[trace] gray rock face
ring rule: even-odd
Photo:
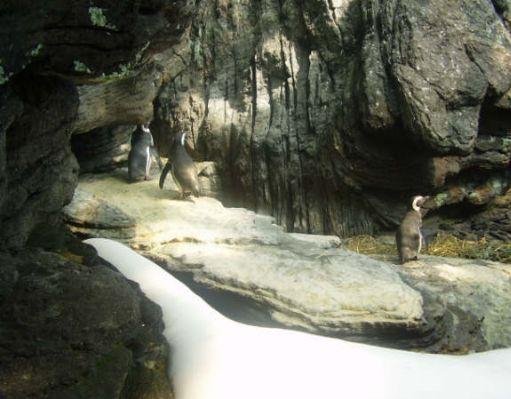
[[[269,307],[272,318],[284,325],[327,334],[375,335],[400,328],[416,332],[422,328],[422,298],[414,290],[404,284],[398,276],[388,265],[337,249],[340,241],[335,237],[283,233],[282,228],[272,223],[274,219],[243,209],[224,208],[217,200],[202,197],[189,201],[174,201],[167,193],[160,191],[154,182],[144,182],[128,186],[114,175],[101,175],[94,179],[82,180],[78,191],[90,193],[110,209],[120,208],[135,221],[134,235],[126,241],[176,271],[192,271],[196,280],[210,287],[236,293]],[[71,226],[72,230],[82,234],[109,237],[116,234],[116,229],[106,225],[110,219],[101,207],[95,215],[94,220],[85,225]],[[71,203],[66,210],[68,219],[75,204]],[[102,224],[98,219],[102,216],[106,219]]]
[[[61,222],[61,210],[72,198],[76,186],[79,166],[71,150],[70,135],[106,126],[141,123],[153,113],[152,103],[164,74],[150,62],[151,56],[170,47],[187,28],[192,10],[182,1],[157,1],[141,2],[130,0],[116,2],[64,1],[57,0],[28,2],[0,1],[0,280],[1,291],[0,339],[0,395],[12,398],[134,398],[160,399],[169,398],[169,384],[166,375],[166,350],[157,334],[161,329],[157,310],[138,297],[134,289],[105,266],[83,266],[81,257],[67,251],[60,255],[24,248],[31,233],[40,225],[44,233]],[[37,247],[51,240],[50,235],[44,234]],[[140,63],[146,65],[142,73],[137,67]],[[4,250],[15,250],[9,256]]]
[[[0,5],[0,50],[1,68],[0,83],[27,68],[55,72],[67,75],[86,75],[99,76],[116,72],[120,72],[136,60],[146,50],[153,53],[171,47],[188,23],[193,9],[188,7],[186,1],[168,1],[156,0],[142,4],[133,0],[122,0],[118,2],[100,1],[93,3],[87,0],[65,0],[33,1],[28,8],[25,4],[12,0],[5,0]]]
[[[78,104],[76,89],[70,84],[62,79],[49,77],[37,79],[37,84],[28,78],[16,84],[16,95],[12,95],[3,111],[8,115],[13,104],[19,104],[19,113],[10,116],[7,125],[2,125],[2,132],[5,156],[0,162],[4,166],[0,169],[2,185],[0,187],[0,219],[2,226],[0,233],[0,248],[20,247],[24,244],[33,227],[40,223],[55,224],[58,220],[62,207],[71,200],[73,191],[77,183],[78,165],[69,145],[70,124],[75,115]]]
[[[202,244],[193,243],[169,244],[146,253],[156,259],[165,259],[168,266],[177,271],[193,271],[195,281],[215,289],[221,289],[250,298],[268,307],[272,319],[285,326],[303,329],[313,332],[337,336],[379,336],[394,330],[416,332],[421,329],[422,309],[422,298],[412,289],[404,284],[398,276],[389,266],[340,249],[326,248],[320,240],[305,241],[291,237],[282,237],[279,245],[241,244],[245,239],[241,236],[230,238],[231,245],[206,243]]]
[[[511,314],[508,310],[511,305],[511,266],[488,261],[442,258],[428,256],[398,270],[404,280],[426,297],[426,312],[432,315],[439,312],[444,313],[443,318],[444,328],[453,331],[443,336],[441,340],[433,345],[432,349],[436,351],[452,351],[483,350],[489,348],[507,347],[511,345]]]
[[[31,398],[139,398],[172,399],[171,390],[166,374],[168,348],[161,334],[163,328],[160,309],[143,297],[120,275],[96,260],[92,262],[84,254],[95,251],[82,245],[81,252],[66,248],[59,254],[36,249],[24,249],[16,257],[0,252],[0,287],[0,355],[2,362],[0,369],[0,394],[12,399]]]
[[[0,248],[21,248],[33,227],[42,222],[54,225],[63,206],[71,200],[78,171],[78,165],[70,147],[70,133],[83,133],[97,127],[145,121],[152,113],[152,102],[160,84],[164,73],[150,61],[154,52],[162,52],[172,46],[186,29],[193,11],[185,2],[154,1],[143,5],[131,0],[123,1],[114,5],[104,2],[93,5],[88,1],[42,1],[29,4],[8,0],[0,4],[0,219],[2,230],[0,234]],[[105,144],[110,153],[101,160],[90,163],[84,162],[85,167],[94,169],[114,159],[110,142]],[[101,158],[103,147],[95,147],[95,158]],[[143,63],[145,68],[135,68]]]
[[[130,148],[131,133],[135,130],[135,126],[119,126],[114,128],[103,128],[95,129],[86,134],[74,135],[71,141],[72,151],[76,156],[80,166],[80,173],[94,173],[110,171],[126,164]]]
[[[247,299],[254,305],[246,310],[261,309],[268,314],[272,324],[319,333],[404,347],[427,347],[433,351],[462,351],[511,345],[511,336],[506,326],[510,323],[506,310],[511,301],[511,270],[509,265],[476,261],[435,258],[406,269],[343,250],[337,237],[286,233],[269,218],[240,208],[224,208],[217,200],[202,197],[191,201],[176,201],[166,192],[160,191],[154,182],[144,182],[128,186],[114,174],[81,180],[79,190],[93,195],[101,202],[120,209],[135,222],[134,234],[124,240],[158,263],[177,273],[190,273],[201,286]],[[102,224],[97,221],[93,225],[71,226],[76,231],[87,236],[112,237],[117,229],[97,227]],[[482,321],[485,312],[492,315]],[[238,318],[246,322],[247,318],[242,316]]]
[[[112,233],[106,238],[119,239],[127,239],[132,238],[135,234],[136,221],[125,213],[120,209],[94,197],[94,196],[87,192],[77,188],[74,193],[73,198],[70,204],[63,208],[64,220],[70,225],[72,225],[75,233],[80,233],[83,227],[88,232],[92,229],[104,230]]]
[[[509,175],[506,170],[510,160],[511,108],[508,100],[511,83],[511,38],[506,20],[510,15],[507,1],[459,0],[447,5],[441,0],[378,1],[374,0],[277,2],[271,0],[261,3],[243,2],[205,3],[194,21],[188,47],[179,52],[187,67],[165,86],[157,99],[156,120],[162,140],[173,131],[184,129],[190,131],[200,158],[215,161],[225,189],[234,204],[270,213],[289,230],[344,235],[372,232],[375,228],[394,226],[404,212],[404,202],[413,194],[438,193],[445,195],[459,187],[469,187],[468,192],[481,191],[493,179],[501,182],[500,188],[477,200],[480,207],[502,193],[509,184]],[[456,203],[469,202],[472,196],[456,196]]]

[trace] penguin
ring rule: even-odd
[[[401,264],[417,259],[422,247],[424,240],[421,232],[422,222],[422,217],[421,208],[429,197],[415,196],[412,201],[411,209],[405,215],[396,233],[396,244]]]
[[[173,385],[174,399],[311,399],[363,398],[368,399],[443,399],[462,398],[511,399],[511,348],[464,355],[428,354],[381,347],[296,331],[247,325],[226,318],[164,269],[122,244],[108,239],[97,238],[84,241],[96,248],[99,255],[128,279],[137,283],[145,296],[161,307],[164,326],[163,334],[170,347],[171,361],[168,373]]]
[[[133,182],[150,179],[150,170],[152,162],[152,158],[156,157],[160,170],[162,169],[162,163],[160,158],[154,145],[154,141],[151,133],[148,124],[142,124],[133,132],[131,140],[131,147],[128,158],[128,174],[129,180]]]
[[[187,195],[192,194],[197,198],[200,194],[199,181],[196,167],[193,160],[187,152],[185,147],[186,133],[182,132],[176,135],[172,143],[168,160],[160,176],[159,185],[160,189],[163,189],[164,183],[168,172],[171,171],[174,180],[180,189],[181,191],[182,199],[185,199]]]

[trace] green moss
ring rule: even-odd
[[[99,27],[103,27],[112,29],[116,29],[117,28],[113,25],[108,23],[106,16],[104,14],[104,9],[97,7],[89,7],[89,11],[90,19],[93,25]]]
[[[8,78],[5,74],[5,72],[2,66],[0,64],[0,86],[8,81]]]
[[[440,207],[445,204],[446,200],[448,199],[449,195],[445,193],[439,193],[441,194],[437,194],[434,198],[435,204],[438,206],[436,207]]]
[[[120,64],[118,71],[113,72],[110,74],[105,74],[103,73],[99,79],[100,82],[104,82],[106,81],[122,79],[134,76],[137,71],[137,66],[142,58],[144,52],[150,44],[149,40],[137,53],[135,56],[135,61],[125,64]]]
[[[88,74],[92,73],[90,69],[83,63],[77,60],[74,60],[73,65],[76,72],[88,73]]]
[[[33,57],[37,57],[40,53],[43,48],[43,44],[40,43],[29,52],[29,56]]]

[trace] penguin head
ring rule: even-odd
[[[418,196],[414,196],[412,202],[412,209],[418,212],[420,212],[421,208],[424,204],[429,198],[429,196],[425,196],[417,195]]]
[[[173,147],[177,147],[181,146],[183,147],[185,146],[186,138],[186,132],[178,132],[174,137],[172,144]]]
[[[186,132],[181,132],[180,135],[180,142],[179,142],[181,146],[184,146],[185,144],[186,136]]]
[[[146,133],[150,133],[149,124],[151,123],[147,122],[141,125],[141,129]]]

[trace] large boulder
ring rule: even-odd
[[[160,190],[155,182],[143,182],[127,185],[118,172],[94,177],[84,175],[79,185],[80,192],[86,192],[98,204],[102,204],[91,223],[77,224],[76,206],[72,202],[65,210],[66,220],[72,220],[72,230],[86,236],[117,237],[184,279],[188,273],[199,287],[212,304],[230,316],[245,322],[294,328],[322,334],[380,343],[401,347],[425,347],[433,351],[453,351],[480,350],[511,345],[511,335],[507,326],[511,324],[506,310],[511,304],[511,266],[498,263],[432,258],[409,269],[394,265],[398,258],[382,262],[340,248],[340,240],[333,236],[318,236],[284,232],[271,218],[240,208],[225,208],[217,200],[202,197],[187,201],[176,200],[171,190]],[[122,236],[123,229],[108,224],[109,216],[121,213],[130,217],[135,225],[130,236]],[[218,298],[220,291],[232,300]],[[244,305],[245,312],[233,308]]]
[[[51,246],[52,253],[38,248],[23,249],[14,256],[0,252],[0,355],[2,362],[0,369],[0,394],[12,399],[33,398],[122,398],[172,399],[171,389],[167,374],[168,347],[162,333],[161,310],[141,295],[139,291],[119,274],[99,259],[92,248],[61,236],[45,226],[39,230],[40,237],[32,238],[33,243]]]

